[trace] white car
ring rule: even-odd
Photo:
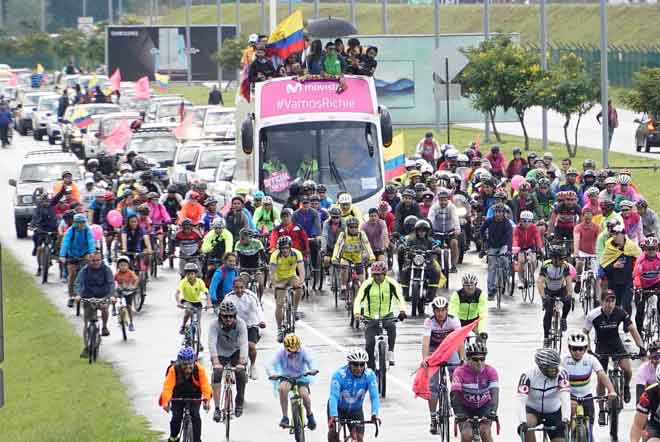
[[[216,137],[228,139],[235,139],[235,116],[236,108],[231,107],[214,106],[206,110],[203,126],[203,137]]]
[[[53,121],[57,122],[57,113],[60,97],[59,95],[53,94],[54,95],[42,96],[39,100],[37,107],[37,110],[32,113],[32,120],[33,138],[36,140],[41,141],[46,134],[47,136],[47,129],[48,123]]]

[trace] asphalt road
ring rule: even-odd
[[[156,405],[168,362],[175,357],[181,342],[178,330],[182,311],[176,308],[173,296],[178,279],[175,272],[165,268],[158,279],[150,282],[145,307],[136,317],[136,330],[125,343],[115,322],[111,319],[111,337],[104,338],[100,353],[101,358],[111,363],[127,387],[128,394],[136,412],[146,417],[154,429],[165,432],[168,428],[169,416]],[[518,293],[513,297],[504,299],[502,311],[496,311],[494,304],[490,305],[488,331],[490,336],[487,362],[499,371],[501,388],[499,413],[503,431],[495,440],[510,442],[517,440],[515,411],[518,404],[515,394],[515,387],[521,371],[532,364],[533,351],[542,343],[541,310],[537,295],[534,305],[523,304]],[[310,441],[325,441],[327,428],[325,414],[330,377],[335,369],[344,364],[343,350],[348,346],[363,345],[363,332],[349,329],[345,310],[336,311],[328,293],[320,293],[301,306],[303,317],[297,328],[304,344],[315,353],[320,365],[320,372],[311,388],[314,412],[320,427],[307,435]],[[388,374],[388,397],[382,403],[381,417],[383,421],[379,441],[429,441],[437,438],[428,433],[429,419],[425,401],[413,397],[411,386],[414,372],[421,358],[422,319],[399,322],[396,352],[397,363]],[[266,378],[263,367],[276,348],[272,295],[267,294],[264,305],[268,324],[259,345],[259,380],[248,382],[244,415],[233,423],[231,440],[236,441],[268,440],[272,442],[290,440],[292,436],[277,427],[280,417],[279,405],[271,383]],[[5,198],[0,198],[0,213],[4,214],[0,226],[0,238],[22,262],[28,273],[33,274],[35,269],[31,240],[17,240],[14,231],[12,200],[13,188],[7,185],[7,178],[17,176],[19,160],[26,151],[45,144],[16,134],[14,147],[1,151],[0,176],[5,178],[0,184],[0,189]],[[50,282],[43,287],[48,299],[61,310],[76,329],[80,331],[80,321],[66,305],[66,288],[60,282]],[[203,415],[203,441],[224,440],[224,427],[212,421],[211,414]],[[477,272],[482,280],[479,287],[485,288],[486,267],[472,252],[466,256],[466,262],[459,270]],[[584,317],[577,309],[569,317],[569,331],[581,327]],[[633,404],[627,404],[621,428],[628,428],[633,412]],[[454,290],[460,282],[460,273],[451,277],[450,286]],[[372,440],[373,428],[367,428],[367,439]],[[208,366],[209,358],[206,352],[201,361]],[[627,433],[619,435],[622,442],[628,440]],[[6,330],[8,338],[17,330]],[[51,269],[51,280],[55,279],[55,269]],[[603,441],[610,438],[601,432]],[[79,354],[71,354],[72,359],[77,359]],[[212,317],[205,315],[206,324]],[[206,325],[204,331],[203,340],[206,341]]]

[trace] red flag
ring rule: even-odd
[[[426,360],[429,366],[428,369],[420,367],[417,371],[413,385],[413,391],[416,396],[426,399],[430,398],[429,381],[435,374],[443,363],[446,362],[464,341],[466,337],[473,329],[478,324],[478,319],[469,324],[453,331],[445,338],[434,352]]]
[[[240,90],[240,94],[244,97],[247,102],[250,102],[250,85],[248,77],[249,63],[246,63],[241,74]]]
[[[132,132],[129,120],[123,120],[118,125],[102,142],[106,149],[106,153],[110,155],[114,155],[122,151],[131,137],[133,132]]]
[[[115,72],[113,73],[109,79],[114,93],[115,90],[116,91],[120,90],[121,76],[120,69],[116,68]]]
[[[179,106],[179,112],[180,122],[182,122],[184,121],[185,113],[185,105],[183,101],[182,101]]]
[[[135,98],[139,100],[144,100],[149,99],[151,93],[149,85],[149,79],[146,75],[137,80],[135,87]]]
[[[7,84],[8,86],[12,86],[14,87],[18,86],[18,78],[16,74],[14,73],[12,73],[10,78],[8,79]]]
[[[191,129],[193,129],[193,112],[188,112],[183,120],[179,126],[171,132],[178,138],[189,138],[195,135],[191,133]]]

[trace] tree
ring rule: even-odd
[[[20,38],[17,42],[17,50],[24,55],[35,58],[39,57],[42,58],[49,58],[53,53],[53,42],[49,34],[37,32],[37,33],[28,34]]]
[[[574,54],[570,53],[561,57],[560,62],[556,65],[551,67],[547,75],[537,86],[536,92],[540,104],[561,114],[564,118],[564,132],[565,144],[569,157],[574,158],[577,152],[579,127],[581,119],[597,102],[600,92],[597,84],[586,71],[583,60]],[[574,114],[578,114],[574,134],[574,145],[569,141],[568,128]]]
[[[623,95],[623,101],[628,107],[637,112],[646,114],[654,118],[660,117],[660,68],[644,68],[633,74],[633,81],[631,90]]]
[[[238,70],[240,67],[240,63],[244,50],[248,45],[247,37],[240,36],[224,40],[222,43],[222,49],[218,52],[212,54],[211,58],[216,61],[221,68],[229,70]]]
[[[54,49],[55,55],[59,58],[59,62],[66,64],[69,60],[79,58],[84,54],[88,43],[88,38],[82,32],[75,28],[64,28],[59,30],[58,36],[55,40]]]

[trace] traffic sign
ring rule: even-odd
[[[447,81],[446,76],[446,63],[445,59],[448,59],[449,71],[449,82],[451,82],[465,67],[468,63],[467,57],[461,52],[459,47],[452,45],[444,45],[432,51],[431,60],[434,74],[442,81]]]
[[[87,35],[92,34],[95,30],[94,21],[94,17],[86,17],[82,16],[77,18],[77,26],[78,30]]]
[[[435,100],[440,101],[447,101],[447,88],[445,84],[435,83],[433,90]],[[450,83],[449,88],[449,101],[453,101],[461,99],[461,84]]]

